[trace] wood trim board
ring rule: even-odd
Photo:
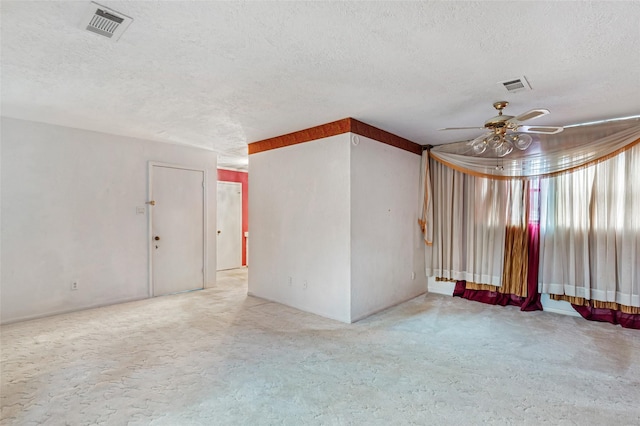
[[[247,146],[249,155],[270,150],[329,137],[350,132],[393,146],[418,155],[422,155],[423,146],[404,138],[354,119],[352,118],[347,118],[302,130],[280,136],[251,143]]]

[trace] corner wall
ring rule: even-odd
[[[251,232],[249,248],[250,267],[249,272],[249,294],[294,307],[306,311],[345,322],[350,322],[350,294],[349,290],[350,272],[350,221],[349,134],[343,134],[250,155],[249,192],[250,203],[249,220]]]
[[[351,320],[356,321],[380,310],[410,299],[426,292],[427,284],[424,268],[424,244],[418,223],[421,156],[362,136],[351,134],[352,141],[351,148]]]
[[[148,160],[197,167],[208,170],[208,206],[208,286],[215,284],[216,256],[215,232],[216,192],[216,155],[210,151],[2,117],[1,202],[2,208],[1,227],[2,265],[0,289],[2,322],[10,322],[148,297],[148,209],[142,214],[137,214],[136,207],[147,207]],[[79,281],[79,290],[70,291],[71,281]]]
[[[424,246],[418,223],[418,206],[422,147],[408,140],[351,118],[348,118],[249,144],[251,210],[249,214],[252,237],[250,250],[249,294],[349,323],[427,292],[424,273]]]

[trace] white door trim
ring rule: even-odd
[[[208,282],[208,270],[207,266],[208,252],[208,242],[207,235],[208,225],[207,221],[208,203],[208,173],[206,169],[198,167],[194,167],[154,161],[148,161],[148,168],[147,202],[148,220],[148,227],[147,231],[148,247],[148,298],[153,297],[153,244],[152,239],[153,221],[152,206],[148,203],[153,200],[153,167],[162,167],[203,172],[203,209],[202,213],[203,217],[203,257],[202,261],[203,267],[203,290]]]

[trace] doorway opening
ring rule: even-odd
[[[219,181],[217,186],[217,271],[239,268],[243,265],[242,258],[242,185],[238,182],[233,182]]]

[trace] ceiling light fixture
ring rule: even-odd
[[[505,128],[500,129],[496,129],[496,132],[488,135],[483,135],[470,141],[469,143],[474,155],[479,155],[485,152],[489,148],[493,150],[498,157],[503,157],[512,152],[514,148],[525,151],[531,144],[533,139],[529,134],[523,133],[511,133],[507,134]]]
[[[498,115],[486,121],[483,128],[490,131],[468,142],[474,155],[481,155],[490,147],[498,157],[503,157],[512,152],[514,148],[521,150],[526,150],[531,144],[533,139],[528,133],[554,134],[562,131],[564,127],[550,126],[525,126],[520,123],[540,117],[549,114],[549,111],[545,109],[533,109],[517,116],[503,115],[503,109],[508,105],[508,101],[500,101],[493,104],[494,108],[498,111]],[[439,130],[451,130],[474,129],[476,127],[469,127],[465,128],[445,128]]]

